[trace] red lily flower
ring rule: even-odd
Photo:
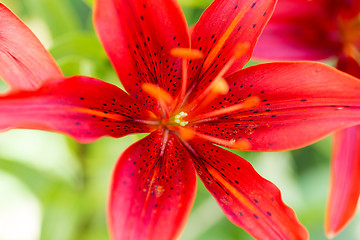
[[[279,0],[276,11],[265,29],[254,52],[254,56],[259,59],[282,60],[320,60],[332,57],[337,58],[337,68],[354,76],[360,78],[360,22],[359,18],[360,10],[360,1],[324,0],[307,1],[303,0]],[[333,147],[330,191],[325,222],[325,232],[330,238],[341,231],[352,218],[355,212],[360,193],[360,188],[358,182],[360,178],[360,148],[360,126],[355,126],[339,132],[334,136]]]
[[[68,135],[82,142],[90,142],[102,136],[118,137],[133,133],[150,132],[148,136],[128,148],[121,156],[115,167],[111,186],[108,217],[112,239],[174,239],[180,234],[192,206],[195,195],[196,172],[232,222],[241,227],[258,239],[308,239],[308,233],[298,221],[293,211],[282,202],[280,192],[274,185],[258,175],[248,162],[216,145],[237,149],[257,151],[272,151],[298,148],[310,144],[334,131],[360,122],[359,103],[360,82],[355,78],[322,64],[306,62],[302,63],[276,63],[259,65],[240,70],[249,59],[257,39],[273,11],[276,0],[216,0],[204,13],[189,37],[186,23],[180,8],[175,0],[96,0],[95,5],[95,25],[106,50],[128,94],[117,87],[99,80],[83,76],[42,78],[40,88],[30,91],[24,90],[8,81],[13,90],[0,98],[0,129],[29,128],[60,132]],[[15,21],[21,30],[12,32],[12,24],[4,25],[0,34],[1,54],[11,53],[21,70],[36,68],[28,58],[32,53],[27,47],[12,40],[15,34],[25,41],[29,38],[37,42],[32,35],[21,33],[29,30],[3,6],[0,13],[11,22]],[[0,75],[4,77],[5,66],[14,62],[8,62],[0,67]],[[30,73],[13,69],[15,73],[26,75]],[[16,47],[23,58],[12,52]],[[50,76],[52,71],[43,68]]]

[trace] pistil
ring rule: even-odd
[[[190,122],[182,120],[182,118],[188,116],[188,114],[184,112],[180,112],[179,114],[175,115],[174,120],[174,122],[180,125],[181,126],[185,126]]]

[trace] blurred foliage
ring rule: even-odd
[[[34,236],[42,240],[91,240],[108,239],[106,220],[106,201],[112,168],[116,160],[124,149],[141,136],[130,136],[120,139],[103,138],[96,142],[88,145],[82,145],[67,137],[56,134],[22,130],[14,130],[0,135],[0,170],[12,176],[23,185],[20,185],[37,198],[41,207],[41,219],[39,236]],[[120,85],[115,73],[93,29],[91,14],[92,0],[4,0],[3,2],[11,8],[35,33],[46,45],[66,75],[87,75]],[[300,220],[309,230],[312,239],[326,239],[323,233],[323,221],[328,188],[330,149],[330,138],[310,146],[293,152],[271,153],[263,153],[235,152],[251,162],[260,174],[272,181],[281,189],[285,202],[295,210]],[[248,234],[228,221],[199,179],[198,184],[198,192],[194,207],[180,240],[217,240],[252,239]],[[194,25],[203,11],[212,1],[208,0],[179,0],[189,24]],[[360,223],[358,216],[344,232],[334,239],[360,239],[357,228]],[[1,82],[0,92],[7,88]],[[40,26],[36,21],[41,21]]]

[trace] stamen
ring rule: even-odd
[[[234,58],[237,59],[241,58],[243,56],[247,53],[250,48],[250,44],[249,42],[245,42],[243,43],[238,43],[235,48]]]
[[[204,57],[203,53],[200,51],[195,49],[185,48],[172,48],[170,54],[176,57],[178,57],[184,59],[190,59],[188,60],[195,59],[200,59]]]
[[[213,143],[227,147],[232,149],[241,150],[248,150],[251,146],[250,142],[247,140],[243,139],[239,140],[231,139],[230,141],[221,139],[216,137],[214,137],[207,135],[198,133],[194,131],[196,136],[202,139],[207,140]]]
[[[215,137],[199,133],[192,129],[188,128],[173,126],[172,127],[171,125],[167,127],[171,130],[179,132],[180,136],[185,141],[193,139],[195,137],[208,141],[212,143],[224,146],[232,149],[239,150],[247,150],[251,148],[251,144],[248,140],[244,139],[237,140],[233,139],[229,140],[225,140]]]
[[[200,120],[211,118],[222,115],[234,113],[240,110],[244,110],[256,107],[257,106],[260,104],[260,98],[256,96],[252,96],[248,98],[247,98],[241,103],[231,106],[212,111],[211,112],[196,116],[193,119],[192,117],[193,122]]]
[[[229,90],[229,86],[224,78],[220,78],[219,80],[215,82],[213,88],[212,87],[211,92],[216,94],[219,95],[223,95],[227,94]]]
[[[171,103],[173,100],[172,96],[169,93],[158,86],[154,84],[150,83],[145,83],[142,85],[142,89],[150,95],[158,100],[160,99],[166,103]]]
[[[150,83],[144,83],[142,86],[143,91],[144,91],[157,100],[159,100],[158,101],[162,108],[165,113],[166,117],[169,117],[169,105],[170,107],[173,102],[173,99],[171,95],[169,93],[158,86],[154,84]]]
[[[253,108],[259,105],[260,103],[260,98],[256,96],[252,96],[247,98],[242,102],[243,108],[244,109],[248,109]]]
[[[134,122],[137,122],[145,125],[149,125],[152,126],[152,125],[156,126],[160,126],[161,124],[162,123],[158,121],[144,120],[134,119]]]
[[[240,139],[242,140],[234,141],[234,142],[232,146],[231,147],[232,149],[243,150],[247,150],[251,148],[251,145],[249,141],[245,139]]]
[[[162,143],[161,147],[160,156],[163,156],[164,155],[168,140],[169,140],[169,132],[168,130],[164,130],[163,134]]]
[[[246,53],[250,46],[251,45],[247,42],[243,43],[238,43],[236,46],[233,57],[228,61],[208,87],[195,99],[188,105],[191,107],[187,108],[187,112],[188,111],[192,110],[196,105],[197,103],[201,101],[205,98],[208,100],[207,104],[217,97],[217,96],[221,94],[223,95],[228,93],[224,91],[224,93],[219,92],[215,94],[210,94],[210,92],[212,92],[215,87],[219,87],[220,85],[224,85],[226,81],[223,77],[230,68],[239,57]]]
[[[175,48],[171,49],[171,55],[182,58],[183,59],[182,64],[182,80],[181,91],[179,96],[177,99],[177,104],[181,104],[185,96],[187,87],[187,70],[188,62],[186,62],[190,59],[199,59],[203,58],[203,54],[201,51],[193,49],[187,48]]]
[[[196,116],[202,109],[207,108],[210,103],[220,95],[224,95],[228,93],[229,89],[229,85],[227,83],[225,79],[221,78],[213,84],[213,87],[204,100],[200,101],[199,102],[197,105],[193,104],[189,104],[190,108],[187,108],[190,113],[191,111],[191,115],[196,117]]]
[[[195,135],[194,136],[194,131],[188,128],[180,128],[180,129],[179,133],[181,138],[186,141],[192,139]]]

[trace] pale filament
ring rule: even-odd
[[[236,139],[226,140],[211,136],[197,132],[194,130],[189,128],[177,126],[169,125],[167,128],[174,131],[179,133],[181,139],[185,141],[191,140],[192,139],[196,137],[210,142],[230,148],[238,150],[246,150],[250,149],[251,145],[249,141],[247,139],[243,139],[237,140]]]
[[[199,112],[210,103],[220,95],[224,95],[228,93],[229,87],[226,81],[223,77],[226,73],[231,67],[237,59],[243,56],[249,49],[251,45],[247,42],[243,43],[238,43],[235,49],[234,54],[226,64],[220,71],[215,78],[207,88],[197,97],[189,104],[185,107],[184,111],[188,112],[192,112],[191,115],[195,115]]]
[[[172,105],[174,101],[172,97],[169,93],[158,86],[154,84],[150,83],[146,83],[142,85],[142,87],[143,91],[147,92],[150,96],[154,97],[159,103],[163,111],[163,118],[168,119],[169,119],[170,115],[169,109],[171,105]]]
[[[241,103],[231,106],[219,109],[203,114],[195,116],[192,119],[192,123],[196,122],[199,120],[204,120],[217,117],[222,115],[235,113],[240,110],[244,110],[252,108],[257,106],[260,104],[260,100],[257,96],[254,96],[247,98]]]
[[[182,58],[182,81],[180,94],[178,98],[177,99],[176,108],[181,106],[183,103],[187,88],[188,68],[188,62],[189,60],[200,59],[204,57],[202,52],[199,51],[199,50],[187,48],[175,48],[171,50],[171,55],[181,58]]]
[[[223,88],[224,78],[223,78],[226,73],[238,58],[242,57],[248,51],[250,47],[250,43],[246,42],[244,43],[238,43],[236,46],[234,54],[226,64],[217,75],[208,87],[197,97],[189,104],[187,106],[185,110],[188,112],[193,110],[194,108],[198,108],[198,103],[206,98],[208,103],[209,102],[210,102],[220,95],[228,94],[226,93],[228,92],[218,91],[216,89],[220,84],[221,88]]]

